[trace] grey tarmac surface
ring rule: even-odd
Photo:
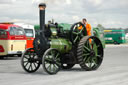
[[[49,75],[44,73],[41,65],[40,69],[37,72],[33,73],[26,73],[22,68],[20,62],[20,58],[16,57],[11,57],[1,60],[0,61],[0,85],[128,85],[128,45],[107,45],[104,51],[104,59],[102,64],[99,69],[98,69],[95,71],[82,71],[79,65],[75,65],[72,69],[68,70],[63,70],[59,71],[56,75]]]

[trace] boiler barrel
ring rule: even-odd
[[[66,53],[70,51],[72,49],[72,45],[70,41],[62,38],[59,38],[55,39],[51,39],[50,43],[50,47],[53,48],[57,49],[58,50],[62,53]]]

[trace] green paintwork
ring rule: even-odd
[[[48,39],[52,41],[50,41],[51,48],[54,48],[60,51],[61,53],[65,53],[70,51],[72,47],[72,46],[71,42],[67,39],[61,38],[57,38],[57,32],[56,28],[52,28],[54,27],[50,28],[51,30],[52,35],[50,35],[52,36]],[[69,24],[68,24],[64,23],[66,24],[62,23],[57,25],[59,26],[58,27],[63,29],[63,34],[65,31],[68,35],[67,31],[68,33],[70,30],[71,25]],[[38,25],[36,25],[34,26],[35,30],[39,30],[40,28],[39,27],[41,26]]]
[[[84,52],[83,55],[85,64],[90,68],[91,68],[95,65],[96,66],[98,62],[97,61],[97,56],[98,54],[97,47],[96,43],[92,41],[90,44],[89,40],[84,46],[83,51]],[[95,53],[95,56],[90,56],[90,51],[93,49]]]
[[[72,45],[70,41],[66,39],[61,38],[57,38],[55,39],[51,39],[50,43],[51,47],[49,48],[54,48],[61,52],[62,53],[67,53],[68,52],[72,49]]]
[[[123,29],[119,30],[113,29],[115,30],[104,30],[105,34],[105,42],[108,44],[112,44],[116,42],[118,43],[116,44],[126,43],[125,34],[125,30]]]
[[[93,35],[99,38],[101,41],[103,48],[105,48],[105,42],[104,35],[104,31],[99,28],[93,28]]]
[[[51,28],[50,27],[53,38],[55,36],[57,36],[57,32],[56,28]]]
[[[62,27],[63,29],[63,31],[70,30],[70,29],[72,25],[70,24],[65,23],[61,23],[57,25],[59,26],[57,27]],[[40,26],[38,25],[34,25],[35,30],[39,30],[40,28]]]
[[[34,29],[37,30],[41,29],[40,28],[40,26],[38,25],[34,25]]]
[[[59,24],[58,25],[58,26],[63,28],[63,31],[70,31],[72,25],[70,24],[65,23],[61,23]]]

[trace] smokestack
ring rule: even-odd
[[[44,33],[45,23],[45,12],[46,4],[44,3],[40,3],[39,6],[40,14],[39,12],[40,16],[40,29],[42,32],[43,33]]]
[[[50,45],[46,37],[45,36],[44,32],[45,30],[45,12],[46,4],[45,3],[41,3],[39,4],[39,8],[40,14],[39,12],[40,16],[40,36],[38,36],[38,38],[40,41],[40,54],[41,54],[50,47]]]

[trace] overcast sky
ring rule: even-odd
[[[97,26],[97,24],[102,24],[104,27],[109,28],[128,28],[128,0],[0,0],[0,22],[5,22],[10,21],[17,22],[21,22],[33,24],[38,24],[39,22],[39,12],[38,5],[40,2],[44,2],[47,4],[46,13],[46,21],[51,20],[52,18],[57,22],[62,23],[60,22],[69,23],[74,23],[79,21],[83,18],[86,18],[88,21],[92,26],[93,27]]]

